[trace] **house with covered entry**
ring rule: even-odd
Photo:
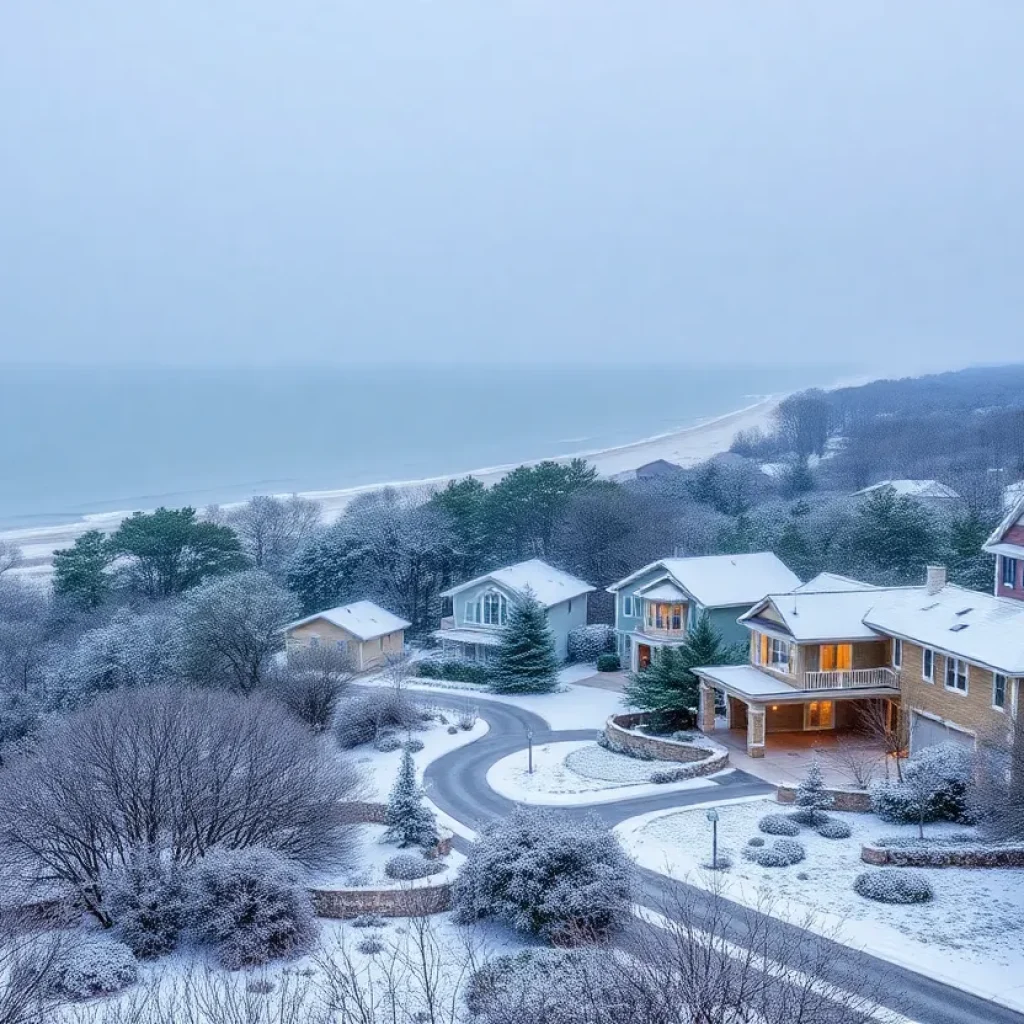
[[[588,597],[595,587],[538,559],[531,559],[477,577],[449,589],[440,596],[448,604],[439,629],[434,632],[444,655],[480,662],[489,661],[500,642],[502,628],[506,625],[511,607],[529,594],[545,609],[549,627],[553,635],[557,657],[564,661],[567,656],[569,631],[587,624]]]
[[[315,613],[291,623],[284,628],[286,653],[290,655],[305,649],[326,647],[342,652],[350,658],[356,672],[382,665],[389,656],[401,653],[404,649],[404,632],[411,623],[370,601],[364,600]]]
[[[790,590],[801,581],[773,552],[745,554],[662,559],[647,565],[607,588],[615,599],[615,624],[619,656],[624,668],[634,671],[645,669],[660,648],[681,644],[703,612],[707,612],[713,625],[727,644],[746,639],[746,630],[737,623],[737,616],[768,592]]]

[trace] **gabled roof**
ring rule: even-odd
[[[1024,495],[1022,495],[1009,510],[996,528],[983,545],[983,550],[993,554],[1008,554],[1013,555],[1014,551],[999,550],[1008,531],[1014,526],[1024,523]]]
[[[687,596],[679,587],[668,579],[663,579],[643,588],[639,591],[645,599],[655,601],[672,601],[677,602],[686,600]]]
[[[362,641],[370,640],[409,627],[411,623],[397,616],[368,600],[364,600],[319,612],[289,624],[285,629],[290,630],[319,619],[323,619],[345,630]]]
[[[865,616],[881,596],[890,592],[879,588],[861,589],[840,591],[796,591],[785,594],[769,595],[739,618],[739,622],[751,626],[772,628],[777,625],[762,615],[769,605],[782,620],[783,626],[779,631],[787,633],[798,642],[835,642],[879,639],[878,634],[865,623]],[[923,587],[908,588],[923,593]]]
[[[769,593],[789,592],[801,583],[799,579],[772,551],[746,554],[706,556],[687,558],[667,558],[650,564],[607,588],[614,593],[654,570],[661,569],[692,599],[708,608],[749,606]]]
[[[521,596],[529,589],[541,605],[549,608],[562,602],[594,591],[594,587],[575,577],[551,566],[539,559],[532,559],[476,577],[447,590],[441,596],[450,597],[479,584],[490,581],[498,584]]]
[[[867,624],[880,631],[927,646],[1011,676],[1024,675],[1024,602],[992,596],[953,585],[948,585],[938,592],[930,595],[925,589],[891,591],[880,596],[865,618]]]
[[[959,494],[949,487],[936,480],[897,479],[878,482],[855,492],[854,495],[866,495],[887,487],[893,488],[897,494],[919,499],[951,499],[960,498]]]
[[[875,585],[837,574],[828,572],[822,572],[805,583],[793,589],[795,593],[814,593],[848,591],[863,591],[879,589]]]

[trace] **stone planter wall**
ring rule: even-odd
[[[861,851],[861,861],[878,866],[925,867],[1008,868],[1024,868],[1024,847],[965,847],[961,848],[949,847],[892,848],[863,844]]]
[[[728,752],[717,748],[703,747],[666,738],[647,735],[633,730],[645,721],[646,716],[642,714],[624,714],[611,716],[606,722],[604,734],[611,748],[660,760],[681,763],[690,769],[684,777],[697,777],[711,774],[723,770],[728,764]]]
[[[370,913],[378,914],[385,917],[411,917],[441,913],[449,909],[451,904],[451,883],[441,883],[437,885],[387,889],[344,889],[334,890],[312,889],[311,893],[318,916],[326,918],[347,919]]]
[[[824,790],[834,798],[831,810],[863,813],[871,811],[871,802],[869,792],[862,790],[835,788],[829,788]],[[777,787],[776,798],[777,802],[784,804],[794,804],[798,786],[784,784]]]

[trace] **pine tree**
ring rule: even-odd
[[[102,603],[110,589],[110,579],[107,570],[113,559],[107,540],[99,530],[90,530],[78,537],[71,548],[58,550],[54,553],[53,566],[54,571],[53,586],[55,595],[64,597],[80,607],[89,610],[96,608]]]
[[[699,679],[692,671],[694,667],[741,663],[745,653],[739,645],[725,645],[707,613],[703,612],[680,647],[667,647],[657,651],[648,667],[630,677],[624,696],[625,704],[648,712],[650,724],[656,729],[690,727],[693,723],[693,710],[697,707],[699,696]]]
[[[440,839],[434,815],[423,802],[422,792],[416,780],[414,759],[407,749],[403,754],[399,772],[389,797],[386,814],[385,823],[388,827],[384,839],[401,847],[418,846],[426,850],[435,846]]]
[[[795,805],[800,808],[799,817],[803,823],[813,827],[822,824],[826,818],[825,811],[833,805],[833,798],[825,789],[821,768],[816,757],[811,763],[804,778],[799,785],[795,798]]]
[[[558,667],[553,636],[547,621],[546,612],[529,591],[522,598],[510,604],[507,624],[502,631],[500,644],[497,649],[491,680],[491,688],[497,693],[540,693],[553,691],[557,684]]]

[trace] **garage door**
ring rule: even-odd
[[[952,742],[961,744],[973,748],[975,743],[973,735],[947,725],[913,711],[912,717],[911,748],[912,752],[937,744]]]

